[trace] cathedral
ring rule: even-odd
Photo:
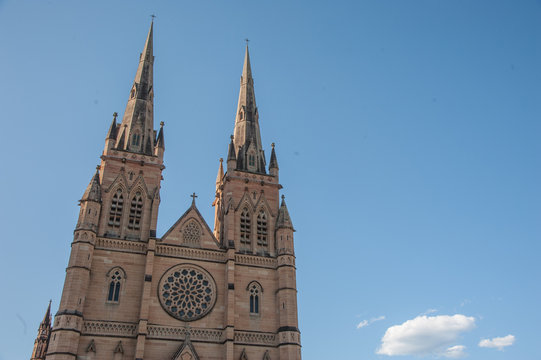
[[[50,303],[39,329],[31,359],[64,360],[80,359],[181,360],[301,360],[300,333],[298,329],[296,275],[293,234],[294,230],[283,195],[280,196],[279,167],[273,143],[268,165],[262,144],[248,46],[245,54],[233,134],[229,139],[224,136],[224,151],[229,141],[225,165],[220,158],[213,205],[216,213],[212,229],[198,211],[195,193],[191,205],[161,237],[156,234],[165,145],[164,122],[155,130],[153,111],[153,25],[151,23],[124,113],[119,121],[115,112],[107,133],[101,160],[80,201],[80,212],[74,232],[61,300],[53,322]]]

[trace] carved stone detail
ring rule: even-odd
[[[133,323],[110,322],[104,321],[85,321],[83,327],[82,335],[112,335],[128,337],[135,338],[137,334],[137,324]]]
[[[277,267],[277,260],[274,258],[265,257],[242,254],[235,254],[235,262],[239,264],[254,265],[273,269]]]
[[[118,239],[102,238],[98,238],[96,242],[95,248],[105,250],[119,250],[123,251],[136,253],[145,254],[147,249],[147,244],[142,242]]]
[[[169,256],[180,258],[190,259],[209,260],[214,261],[225,262],[226,258],[225,253],[217,251],[204,249],[197,249],[185,247],[173,246],[162,244],[156,245],[156,255]]]
[[[171,327],[156,325],[147,325],[148,333],[147,338],[162,339],[185,340],[187,331],[186,327]],[[189,331],[191,340],[199,340],[219,343],[223,342],[223,331],[221,330],[210,329],[190,328]]]
[[[251,332],[247,331],[235,331],[234,336],[234,340],[236,343],[251,344],[265,345],[276,346],[276,334],[272,333]]]

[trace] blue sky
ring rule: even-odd
[[[77,204],[99,161],[112,112],[123,112],[152,14],[157,16],[155,24],[155,120],[165,122],[166,150],[158,233],[162,235],[189,206],[192,192],[198,193],[198,207],[209,223],[213,221],[212,201],[219,157],[225,157],[234,121],[245,38],[249,38],[263,141],[269,154],[271,141],[276,143],[281,179],[296,232],[298,300],[304,359],[403,359],[461,357],[476,359],[535,359],[539,358],[541,214],[541,1],[523,0],[198,1],[87,1],[0,1],[0,32],[2,38],[0,95],[4,164],[0,173],[3,293],[0,303],[3,324],[0,328],[0,359],[29,359],[38,324],[50,298],[57,310],[78,209]]]

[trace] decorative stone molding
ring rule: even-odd
[[[295,266],[295,257],[290,255],[286,255],[284,256],[280,256],[278,259],[278,266],[285,265]]]
[[[152,339],[158,339],[185,340],[187,331],[188,331],[186,327],[172,327],[156,325],[147,325],[148,333],[147,338]],[[212,342],[219,343],[223,342],[223,331],[216,329],[210,329],[190,328],[189,331],[191,340]]]
[[[298,332],[294,331],[284,331],[279,333],[279,340],[280,344],[289,343],[299,344],[300,346],[300,335]]]
[[[145,254],[147,249],[147,244],[142,242],[126,240],[118,239],[102,238],[98,238],[95,245],[95,249],[118,251],[131,252],[136,253]]]
[[[251,332],[247,331],[234,331],[234,339],[235,343],[249,344],[264,345],[276,346],[276,334],[272,333]]]
[[[226,262],[226,256],[225,252],[221,252],[212,250],[204,249],[199,249],[184,247],[167,245],[163,244],[158,244],[156,247],[156,255],[167,256],[178,258],[206,260],[222,262]]]
[[[107,321],[85,321],[83,327],[82,335],[98,335],[119,336],[135,338],[137,335],[137,324],[135,323],[109,322]]]
[[[269,268],[273,269],[277,267],[277,260],[274,258],[265,257],[242,254],[235,254],[235,261],[237,264],[252,265]]]

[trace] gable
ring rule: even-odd
[[[172,360],[199,360],[199,357],[194,348],[189,338],[189,334],[188,333],[186,339],[184,342],[179,348],[176,352],[171,359]]]
[[[214,236],[208,225],[194,204],[192,205],[161,238],[162,243],[167,244],[216,250],[220,249],[219,243]]]

